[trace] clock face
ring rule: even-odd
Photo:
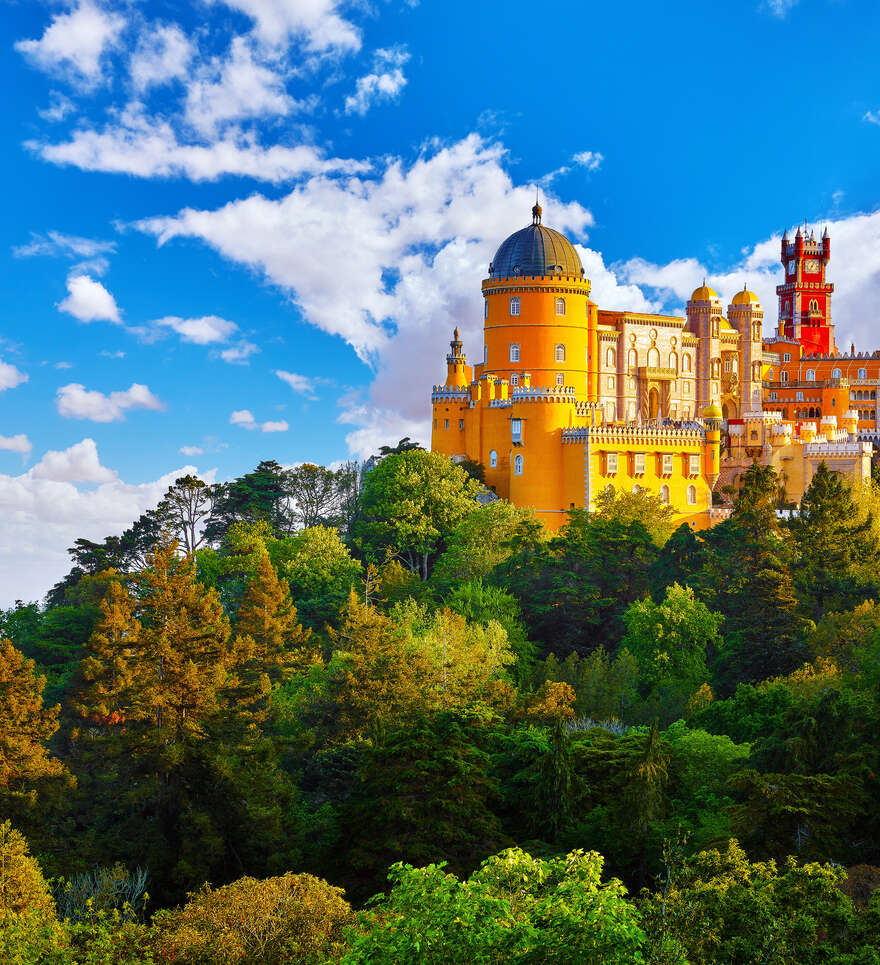
[[[816,273],[820,271],[820,262],[814,259],[810,259],[805,261],[804,266],[805,271],[811,273]]]

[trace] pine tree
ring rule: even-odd
[[[794,570],[795,584],[800,601],[807,615],[818,621],[829,611],[839,612],[850,609],[867,596],[874,587],[860,586],[856,568],[873,571],[880,560],[880,549],[872,535],[873,523],[871,516],[861,521],[848,483],[839,475],[830,471],[823,461],[819,466],[801,502],[800,512],[790,523],[797,553]]]

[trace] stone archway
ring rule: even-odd
[[[655,420],[660,417],[660,395],[659,390],[655,387],[651,387],[648,394],[648,419]]]

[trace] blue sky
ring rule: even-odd
[[[212,0],[191,4],[72,0],[3,5],[5,120],[0,164],[8,187],[0,230],[0,270],[6,296],[0,330],[0,602],[40,596],[67,568],[65,549],[78,534],[97,538],[125,527],[186,466],[217,480],[244,473],[264,457],[287,463],[361,456],[405,434],[425,438],[431,384],[441,378],[450,329],[459,323],[472,358],[480,355],[480,281],[499,241],[528,220],[535,185],[541,185],[546,220],[578,242],[597,302],[606,307],[678,311],[705,273],[725,299],[746,282],[760,294],[773,329],[779,233],[800,220],[831,227],[838,339],[865,349],[880,343],[875,317],[880,287],[880,71],[880,6],[873,0],[744,0],[740,3],[667,2],[520,4],[303,0]]]

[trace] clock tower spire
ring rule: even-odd
[[[814,232],[807,233],[805,224],[803,232],[799,226],[792,242],[784,232],[781,244],[781,259],[785,272],[785,282],[776,288],[779,299],[778,335],[799,341],[808,355],[820,354],[829,355],[836,354],[833,325],[831,321],[831,295],[835,286],[826,282],[826,270],[830,257],[830,239],[827,228],[817,242]]]

